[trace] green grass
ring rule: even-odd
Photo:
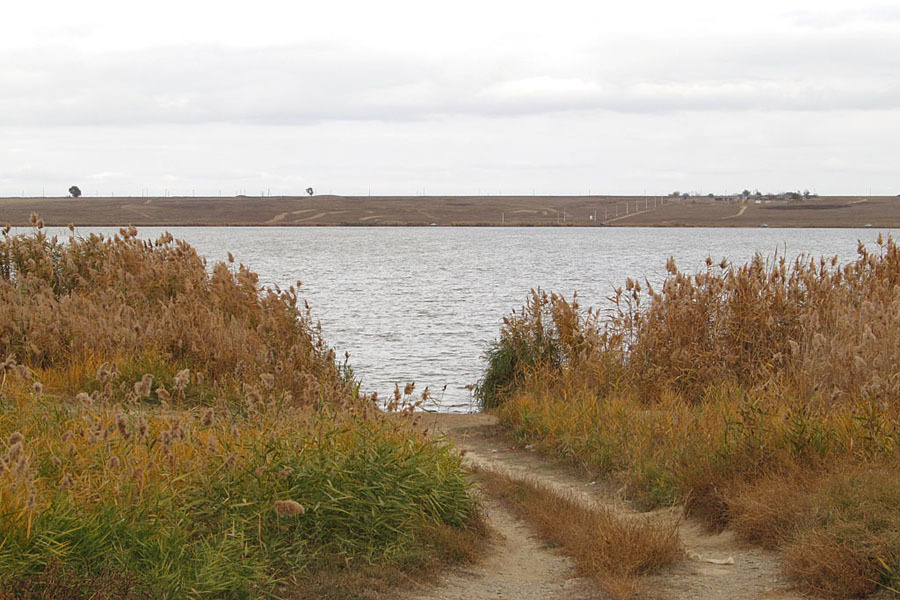
[[[218,263],[209,272],[191,247],[165,234],[153,242],[140,241],[131,228],[110,239],[96,236],[64,242],[48,238],[38,225],[32,233],[0,239],[0,489],[0,598],[241,598],[298,597],[331,588],[346,597],[367,597],[415,573],[424,577],[443,563],[472,558],[484,534],[461,457],[447,442],[418,433],[404,418],[390,418],[360,391],[348,364],[338,362],[298,300],[297,290],[260,290],[257,276],[242,265]],[[293,515],[277,509],[285,504],[296,508]]]

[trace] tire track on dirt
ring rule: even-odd
[[[717,600],[755,600],[761,598],[784,600],[802,600],[803,596],[792,591],[788,581],[781,575],[776,553],[741,543],[732,532],[710,533],[698,522],[688,519],[681,522],[679,531],[687,556],[684,561],[642,579],[645,591],[641,597],[656,600],[679,600],[686,598]],[[533,536],[528,528],[495,503],[487,501],[490,521],[505,537],[490,552],[488,561],[450,575],[424,595],[412,596],[418,600],[500,598],[558,598],[563,599],[606,598],[604,594],[586,580],[576,578],[570,562],[544,547]],[[423,426],[445,433],[465,454],[466,459],[474,466],[505,472],[515,477],[532,479],[553,489],[569,493],[588,504],[609,506],[626,516],[636,514],[621,498],[621,491],[604,482],[588,481],[579,477],[571,467],[537,453],[511,447],[498,431],[495,417],[484,414],[463,415],[439,414],[424,417]],[[660,518],[675,518],[671,510],[656,511]],[[523,555],[515,550],[520,548],[529,548]],[[561,568],[561,559],[567,564],[567,568]],[[516,581],[521,576],[524,586]]]

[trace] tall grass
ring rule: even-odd
[[[498,344],[514,355],[520,350],[504,341],[523,338],[518,332],[542,328],[541,340],[559,360],[537,360],[510,373],[505,364],[489,363],[484,382],[497,370],[508,374],[495,399],[478,389],[485,405],[497,405],[501,418],[522,439],[622,479],[633,502],[648,508],[682,500],[689,512],[716,526],[730,525],[748,537],[784,549],[786,567],[809,591],[841,595],[868,593],[880,585],[898,588],[900,546],[891,515],[900,501],[898,375],[895,365],[900,364],[900,250],[892,240],[879,240],[875,253],[861,246],[856,261],[841,266],[834,260],[800,258],[789,265],[783,258],[767,264],[759,255],[743,267],[708,261],[706,269],[694,275],[684,274],[669,260],[669,276],[660,291],[631,280],[611,298],[607,319],[556,296],[534,291],[525,309],[506,319]]]
[[[476,512],[460,457],[449,445],[429,438],[382,414],[372,398],[360,394],[346,364],[338,363],[298,301],[296,290],[260,290],[256,275],[241,265],[219,264],[208,270],[192,248],[166,234],[154,242],[141,241],[131,228],[110,239],[95,235],[60,243],[36,227],[30,235],[5,235],[0,245],[0,357],[0,440],[0,588],[16,597],[47,597],[47,593],[74,597],[253,598],[296,594],[346,572],[427,566],[465,536]]]

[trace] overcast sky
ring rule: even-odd
[[[34,0],[5,5],[0,43],[0,196],[63,195],[70,184],[78,184],[87,195],[297,194],[310,185],[322,193],[359,194],[663,194],[674,190],[707,192],[808,189],[824,193],[900,194],[900,2],[761,0],[749,2],[647,0],[643,2],[454,0],[440,3],[401,0],[312,2],[255,0],[204,2],[159,0],[143,3],[92,0],[47,2]]]

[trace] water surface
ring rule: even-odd
[[[606,307],[609,294],[629,276],[659,286],[665,278],[665,260],[672,255],[681,269],[693,271],[703,268],[706,256],[743,263],[759,252],[771,258],[777,253],[791,259],[801,254],[837,256],[844,262],[855,258],[858,240],[873,246],[879,231],[872,229],[598,228],[361,228],[167,227],[175,236],[186,240],[211,262],[225,260],[228,251],[260,275],[261,284],[286,287],[301,279],[300,295],[310,303],[314,317],[321,321],[326,341],[336,348],[339,357],[350,351],[350,362],[366,390],[389,396],[396,383],[416,382],[418,392],[428,385],[436,398],[433,408],[445,411],[469,411],[473,405],[467,386],[476,382],[483,368],[482,354],[488,342],[497,337],[502,317],[522,305],[530,289],[538,287],[570,296],[577,291],[583,306]],[[144,227],[141,237],[155,238],[164,230]],[[115,233],[116,228],[93,228],[78,231],[82,236],[89,231]]]

